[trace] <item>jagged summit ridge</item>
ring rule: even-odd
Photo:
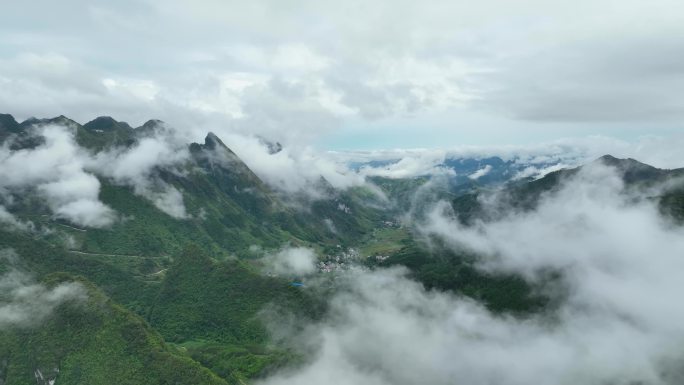
[[[156,119],[150,119],[142,125],[138,127],[134,127],[124,121],[119,121],[110,116],[99,116],[91,120],[86,123],[82,124],[64,115],[60,115],[52,118],[42,118],[30,117],[19,123],[12,114],[0,113],[0,130],[13,128],[17,129],[22,128],[26,128],[34,125],[47,124],[66,124],[79,126],[91,130],[113,130],[117,129],[134,130],[154,128],[163,124],[163,121]]]
[[[208,149],[214,150],[219,147],[222,148],[229,150],[228,148],[219,137],[212,132],[209,132],[206,136],[204,142],[204,146]]]
[[[83,125],[83,127],[89,130],[93,130],[110,131],[118,129],[133,130],[133,129],[129,124],[125,122],[121,122],[117,121],[111,117],[107,116],[102,116],[96,118],[89,122]]]

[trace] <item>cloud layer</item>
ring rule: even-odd
[[[10,213],[14,194],[35,191],[45,201],[55,217],[65,219],[79,226],[102,228],[113,224],[117,217],[115,211],[99,200],[101,184],[98,177],[106,177],[114,183],[132,187],[134,193],[148,199],[158,208],[169,215],[180,219],[188,217],[181,192],[161,179],[159,171],[177,172],[190,159],[186,143],[172,132],[158,131],[151,136],[142,138],[130,147],[109,147],[95,154],[79,146],[74,139],[75,131],[74,127],[54,125],[41,125],[30,128],[36,137],[44,137],[44,142],[36,147],[12,150],[7,141],[0,149],[0,190],[4,205],[0,206],[0,220],[24,228]]]
[[[62,283],[50,288],[35,282],[28,274],[12,269],[0,277],[0,330],[10,327],[31,327],[37,325],[51,315],[56,308],[64,303],[84,301],[88,296],[82,285],[74,282]],[[18,256],[11,250],[0,250],[0,260],[9,259],[10,265]]]
[[[38,129],[40,135],[45,138],[45,142],[37,147],[12,151],[6,145],[0,148],[0,191],[35,189],[45,199],[56,217],[63,218],[81,226],[102,227],[110,225],[116,217],[113,210],[99,201],[100,182],[95,176],[85,170],[89,156],[75,143],[72,132],[66,127],[48,125]]]
[[[445,161],[464,159],[481,159],[496,157],[525,166],[515,178],[535,176],[539,177],[561,168],[575,167],[587,163],[607,154],[620,158],[633,158],[658,168],[672,169],[684,166],[684,157],[678,149],[684,145],[684,136],[674,135],[669,137],[646,136],[634,141],[628,141],[602,136],[596,136],[585,138],[571,138],[521,145],[491,146],[460,146],[437,149],[394,149],[367,151],[339,151],[327,152],[330,158],[343,165],[365,164],[358,169],[361,176],[379,176],[391,178],[408,178],[427,175],[445,175],[453,172],[445,167]]]
[[[585,169],[574,179],[568,180],[559,192],[545,197],[537,209],[526,213],[516,213],[492,223],[482,223],[476,228],[463,228],[443,207],[438,207],[425,226],[425,231],[442,238],[453,248],[474,251],[480,255],[479,268],[491,272],[515,272],[535,284],[541,277],[540,272],[557,271],[561,276],[557,289],[549,291],[559,305],[549,312],[518,317],[494,314],[472,300],[426,289],[406,278],[402,269],[357,273],[348,277],[347,285],[333,298],[329,319],[311,325],[295,338],[299,347],[312,353],[308,364],[265,380],[265,384],[301,383],[366,384],[548,384],[599,384],[612,383],[677,384],[684,378],[680,363],[684,356],[683,311],[675,305],[682,288],[681,275],[684,271],[684,231],[662,218],[651,201],[629,194],[611,169],[596,165]]]
[[[364,184],[364,176],[356,173],[349,169],[345,163],[326,153],[304,144],[285,146],[274,152],[267,142],[255,136],[234,133],[221,135],[221,138],[256,175],[270,186],[278,191],[289,194],[298,193],[304,193],[314,198],[321,198],[325,196],[325,192],[320,190],[322,177],[334,188],[343,189]]]
[[[356,129],[390,135],[400,132],[421,144],[434,133],[452,133],[440,141],[494,143],[502,137],[529,139],[550,130],[557,137],[600,133],[631,137],[657,129],[661,133],[681,127],[682,39],[684,21],[681,2],[658,0],[647,5],[640,1],[578,0],[570,6],[535,0],[516,5],[504,0],[487,0],[479,3],[439,0],[428,6],[409,1],[345,2],[298,0],[284,7],[262,0],[246,3],[231,1],[202,0],[198,2],[131,0],[114,3],[52,2],[41,0],[29,6],[22,3],[7,5],[0,16],[0,106],[21,117],[67,115],[84,122],[98,115],[113,115],[137,125],[154,116],[179,127],[199,126],[218,133],[229,128],[259,134],[290,144],[339,131],[351,142]],[[205,132],[195,132],[197,141]],[[137,59],[122,62],[121,57]]]
[[[315,272],[316,255],[313,249],[301,247],[286,247],[274,254],[269,255],[265,257],[264,262],[268,271],[279,275],[294,276],[300,276],[309,274]]]
[[[186,145],[175,142],[173,137],[159,133],[155,136],[143,138],[131,148],[114,148],[98,153],[89,166],[99,174],[111,178],[115,183],[132,186],[135,194],[142,196],[148,199],[159,209],[171,216],[181,219],[188,217],[181,192],[161,179],[157,174],[158,169],[166,168],[171,170],[189,160],[189,154]]]

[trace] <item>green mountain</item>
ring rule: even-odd
[[[451,291],[474,298],[495,312],[520,313],[539,311],[553,305],[550,301],[522,279],[513,275],[491,275],[474,268],[476,256],[464,251],[456,252],[440,243],[440,239],[431,239],[428,245],[410,238],[401,241],[402,245],[381,261],[369,261],[370,265],[381,266],[403,265],[410,269],[412,277],[421,282],[428,288]],[[463,225],[469,226],[478,221],[492,221],[512,213],[534,209],[545,194],[558,190],[565,183],[573,183],[571,178],[581,171],[582,167],[553,172],[537,180],[526,180],[511,182],[502,188],[495,190],[484,188],[463,194],[451,199],[451,206]],[[663,170],[631,159],[620,159],[606,155],[594,161],[613,168],[624,183],[627,191],[638,189],[646,192],[650,199],[658,203],[662,214],[684,224],[684,189],[681,182],[684,175],[684,169]],[[438,189],[435,199],[444,199],[449,195]],[[387,182],[394,186],[407,186],[408,182]],[[548,282],[558,279],[553,272],[549,272]],[[414,213],[420,221],[420,212]]]
[[[462,223],[469,224],[476,219],[488,220],[516,210],[529,210],[535,208],[544,194],[556,190],[561,187],[562,183],[578,173],[585,165],[576,168],[559,170],[548,174],[538,180],[525,180],[508,183],[502,190],[493,191],[482,189],[461,195],[452,200],[452,205]],[[684,176],[684,168],[668,170],[656,168],[633,159],[619,159],[609,155],[604,155],[593,162],[612,167],[623,181],[627,189],[649,189],[660,185],[668,181],[675,181]],[[681,215],[682,207],[678,200],[682,194],[679,189],[662,191],[658,190],[653,192],[653,198],[659,202],[665,213],[673,215]],[[495,192],[500,199],[496,210],[485,210],[479,198]]]
[[[0,329],[0,383],[5,384],[81,384],[85,385],[108,384],[227,384],[224,380],[188,357],[186,352],[165,343],[162,337],[156,332],[140,317],[109,299],[102,291],[83,279],[61,273],[45,276],[42,283],[49,287],[65,282],[78,282],[86,288],[88,297],[85,303],[65,303],[55,310],[50,318],[37,328],[30,328],[17,326]]]
[[[290,285],[291,278],[263,276],[257,259],[270,250],[276,250],[285,245],[306,245],[323,251],[352,244],[372,230],[382,218],[388,217],[362,187],[338,192],[322,179],[318,187],[325,191],[327,198],[312,201],[303,196],[296,206],[268,186],[215,135],[210,133],[203,143],[188,144],[189,159],[174,168],[156,167],[148,177],[179,190],[189,216],[178,219],[158,209],[150,199],[137,193],[134,188],[103,175],[97,175],[101,185],[99,200],[116,211],[120,219],[106,228],[84,228],[53,216],[39,192],[32,188],[10,192],[11,200],[2,202],[18,220],[33,222],[34,230],[21,231],[3,226],[0,230],[0,247],[16,250],[24,269],[47,281],[57,272],[79,277],[94,288],[93,296],[105,296],[117,315],[95,312],[92,317],[109,321],[60,329],[64,317],[74,317],[82,308],[61,309],[44,325],[30,332],[11,331],[6,334],[8,350],[0,350],[0,362],[17,363],[0,369],[3,384],[26,383],[27,374],[40,369],[47,381],[56,377],[63,383],[106,382],[118,376],[122,383],[153,383],[157,377],[163,383],[239,383],[297,359],[292,353],[271,343],[260,313],[269,308],[295,313],[302,317],[315,317],[322,313],[324,304],[301,289]],[[152,120],[138,129],[106,117],[81,125],[64,117],[43,120],[33,119],[8,126],[15,119],[4,117],[2,140],[14,150],[35,148],[44,142],[33,130],[36,125],[57,124],[70,127],[78,144],[92,153],[118,148],[131,148],[154,133],[160,123]],[[163,373],[150,372],[150,381],[143,381],[135,368],[153,364],[158,350],[169,351],[169,360],[179,359],[181,363],[172,365],[188,375],[170,379]],[[18,347],[43,337],[46,346],[59,346],[74,338],[79,329],[85,345],[73,344],[75,352],[81,349],[84,353],[29,351],[19,354]],[[130,322],[140,322],[147,343],[129,346],[133,341],[115,339]],[[87,344],[106,334],[118,351],[106,351],[89,361],[95,347]],[[135,358],[123,359],[119,352],[138,348]],[[122,366],[121,370],[104,365],[105,360]],[[43,365],[42,356],[50,357]]]
[[[349,243],[370,229],[382,215],[380,211],[364,204],[363,191],[355,190],[340,192],[326,186],[330,198],[306,203],[307,211],[294,208],[268,187],[217,137],[210,133],[203,144],[193,143],[188,146],[191,157],[187,162],[172,169],[156,167],[151,177],[175,188],[182,193],[184,202],[190,217],[186,219],[173,218],[160,211],[147,199],[136,194],[131,186],[123,185],[103,176],[99,176],[102,187],[99,199],[122,216],[133,220],[119,221],[107,229],[80,229],[58,228],[76,241],[78,251],[89,253],[154,256],[167,255],[180,251],[188,242],[194,242],[215,257],[224,256],[228,253],[246,254],[251,246],[276,248],[287,242],[302,243]],[[32,124],[62,124],[74,129],[77,143],[93,152],[121,146],[131,147],[153,131],[158,122],[150,121],[136,129],[107,117],[98,118],[82,126],[64,117],[42,120],[32,119],[19,125],[19,134],[32,138],[27,131]],[[31,194],[27,196],[15,196],[14,212],[22,217],[54,227],[47,207]],[[338,209],[342,204],[355,214],[350,215]],[[333,223],[336,231],[331,231],[325,222]]]
[[[21,129],[19,125],[12,115],[6,114],[0,114],[0,141],[3,141],[11,135],[21,133]]]

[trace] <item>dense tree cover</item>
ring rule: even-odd
[[[267,277],[247,262],[235,258],[253,258],[262,254],[251,250],[276,250],[286,244],[300,244],[321,247],[352,243],[371,229],[383,214],[381,210],[364,205],[368,194],[362,187],[341,193],[321,180],[319,188],[327,194],[326,198],[312,201],[305,197],[294,197],[301,202],[289,202],[268,187],[214,135],[209,134],[203,144],[189,145],[190,159],[177,170],[158,168],[149,176],[180,190],[188,214],[186,218],[175,218],[161,211],[147,198],[129,186],[99,175],[101,186],[99,200],[115,210],[119,218],[113,225],[103,228],[82,228],[54,217],[37,190],[28,188],[13,197],[12,212],[18,219],[36,224],[32,232],[0,228],[0,247],[13,249],[19,256],[19,267],[43,280],[55,272],[66,272],[87,280],[117,303],[136,316],[146,320],[181,352],[184,360],[197,360],[231,383],[238,383],[297,358],[282,348],[273,347],[259,313],[272,306],[304,318],[321,315],[323,304],[301,289],[292,287],[286,278]],[[64,117],[18,123],[10,116],[4,114],[0,123],[3,141],[12,135],[13,148],[32,148],[41,143],[28,128],[33,125],[50,123],[68,126],[74,130],[77,143],[90,151],[106,150],[118,146],[129,148],[159,127],[158,122],[150,121],[138,129],[104,116],[82,126]],[[106,369],[87,356],[93,352],[77,344],[71,344],[85,353],[55,356],[54,366],[60,369],[60,382],[79,383],[79,372],[92,383],[106,382],[119,374],[116,369]],[[78,309],[62,310],[44,326],[33,331],[7,334],[7,346],[19,346],[29,340],[38,340],[34,333],[42,333],[66,344],[75,335],[68,329],[61,331],[52,326],[68,310],[72,317]],[[9,383],[21,383],[33,377],[22,377],[43,353],[31,349],[21,356],[15,349],[0,352],[0,361],[6,358],[15,366],[25,366],[19,377],[0,367],[0,372]],[[112,319],[91,328],[81,325],[84,338],[116,334],[121,325]],[[122,359],[115,350],[102,351],[99,359],[134,368],[139,363]],[[142,380],[136,375],[120,374],[122,383],[155,383]],[[119,349],[130,349],[131,339],[112,341]],[[156,349],[142,346],[141,356]],[[325,225],[326,219],[337,226],[333,230]],[[7,265],[0,263],[1,272],[7,271]],[[180,383],[212,383],[197,380]],[[75,372],[67,370],[73,363]]]
[[[50,380],[58,379],[57,383],[91,385],[104,384],[226,384],[226,382],[176,348],[170,345],[141,318],[130,311],[112,301],[92,284],[81,278],[63,274],[53,274],[45,277],[42,282],[49,287],[59,282],[70,281],[79,282],[87,288],[88,298],[85,303],[66,303],[56,309],[50,318],[37,328],[13,326],[0,330],[0,356],[2,360],[0,379],[4,384],[48,384]]]
[[[549,303],[548,298],[544,297],[539,287],[535,287],[516,275],[497,275],[484,273],[474,266],[474,256],[462,253],[456,253],[445,248],[433,245],[432,249],[428,249],[411,240],[407,240],[404,247],[394,253],[387,259],[381,262],[371,264],[382,267],[400,265],[409,268],[411,277],[422,283],[426,289],[448,291],[473,298],[484,304],[493,312],[505,312],[513,314],[521,314],[543,310]],[[549,275],[549,282],[554,279],[553,275]]]

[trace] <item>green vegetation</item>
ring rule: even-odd
[[[20,233],[0,232],[0,241],[3,246],[10,246],[21,255],[22,268],[39,273],[49,281],[52,271],[65,271],[87,277],[127,307],[128,318],[131,310],[148,319],[152,326],[167,340],[177,343],[186,360],[195,359],[209,367],[231,383],[237,383],[297,358],[281,349],[270,347],[269,337],[260,317],[260,312],[269,306],[295,313],[298,317],[311,318],[321,316],[325,305],[302,289],[289,286],[289,280],[265,277],[245,262],[234,260],[218,261],[210,258],[198,247],[189,247],[175,257],[173,264],[164,273],[162,283],[131,274],[129,263],[111,263],[118,258],[114,256],[94,256],[69,252]],[[40,332],[65,342],[76,336],[67,330],[53,329],[50,325],[40,328]],[[37,339],[33,334],[12,335],[15,343],[21,347],[22,338]],[[102,351],[103,360],[120,360],[113,351]],[[60,355],[54,362],[61,372],[66,362]],[[75,325],[86,337],[95,331]],[[74,362],[87,357],[75,353],[69,356]],[[69,317],[76,317],[80,308],[72,308]],[[32,363],[34,352],[21,359]],[[0,351],[0,359],[10,351]],[[83,347],[83,354],[92,354]],[[115,306],[111,300],[107,300],[108,305]],[[136,315],[136,322],[143,321]],[[101,326],[109,330],[109,324]]]
[[[659,208],[663,214],[672,217],[676,221],[680,223],[684,223],[684,190],[678,189],[666,192],[659,201]]]
[[[190,341],[178,346],[183,350],[195,360],[229,382],[240,384],[245,383],[251,379],[263,376],[297,360],[297,356],[282,350],[278,350],[259,344],[245,346],[220,343],[209,341]]]
[[[100,200],[115,210],[121,219],[110,227],[82,229],[51,217],[51,212],[39,195],[30,189],[15,197],[12,207],[13,215],[36,224],[36,231],[29,232],[0,229],[0,247],[14,249],[20,257],[21,268],[45,279],[57,271],[85,278],[111,299],[107,303],[140,321],[150,322],[156,336],[173,342],[177,349],[164,345],[166,349],[190,363],[207,367],[230,383],[241,383],[298,358],[281,347],[273,346],[260,314],[265,309],[292,313],[303,318],[320,317],[326,305],[306,290],[291,286],[288,279],[264,276],[247,261],[257,255],[251,249],[276,250],[285,244],[308,245],[316,248],[353,243],[372,229],[383,214],[378,208],[367,204],[369,192],[361,188],[340,192],[321,182],[329,198],[306,202],[307,210],[293,208],[272,191],[216,137],[210,134],[203,144],[193,144],[189,147],[192,158],[179,173],[157,168],[151,176],[181,191],[189,218],[174,218],[157,209],[151,201],[135,193],[133,187],[120,185],[106,178],[101,178]],[[49,364],[60,369],[60,382],[72,383],[104,381],[106,372],[121,378],[120,383],[155,383],[139,379],[136,369],[148,364],[144,355],[155,351],[140,350],[140,358],[125,359],[117,352],[128,349],[125,341],[116,340],[115,335],[128,318],[121,320],[95,313],[103,321],[92,327],[80,326],[84,341],[97,340],[111,345],[113,350],[105,350],[95,359],[89,345],[69,344],[84,353],[54,354]],[[106,117],[82,126],[63,117],[12,125],[7,135],[22,134],[29,123],[60,123],[76,127],[76,142],[94,152],[111,146],[133,146],[139,138],[154,129],[155,121],[137,130]],[[76,336],[68,328],[61,332],[50,323],[26,334],[15,332],[5,335],[7,346],[19,346],[28,338],[41,342],[36,333],[53,338],[63,344]],[[17,350],[0,350],[0,362],[11,356],[11,362],[33,363],[42,352],[27,351],[19,360]],[[70,311],[70,317],[80,310],[70,308],[59,312],[53,322],[58,322],[63,311]],[[13,380],[19,378],[0,369],[0,375]],[[105,369],[108,360],[122,369]]]
[[[361,256],[385,256],[396,253],[404,247],[407,240],[411,239],[411,235],[407,228],[401,227],[380,227],[373,230],[366,241],[362,243],[359,251]]]
[[[413,278],[420,282],[428,289],[434,289],[448,291],[473,298],[484,304],[494,312],[506,312],[517,314],[539,311],[545,308],[549,303],[548,299],[536,291],[535,288],[519,277],[512,275],[496,275],[484,273],[474,267],[474,256],[465,254],[457,254],[443,248],[435,250],[428,250],[412,241],[407,239],[404,247],[384,261],[377,262],[373,260],[368,260],[371,265],[384,267],[396,265],[406,266],[410,271]]]
[[[233,344],[252,345],[268,342],[267,333],[256,315],[267,305],[272,304],[287,308],[301,316],[314,317],[320,314],[321,308],[307,292],[289,285],[289,280],[279,278],[265,277],[244,262],[237,260],[215,261],[207,257],[196,247],[190,247],[177,257],[174,264],[167,273],[157,298],[152,305],[149,317],[150,323],[170,341],[180,343],[192,340],[208,340]]]
[[[149,323],[167,339],[186,348],[191,357],[211,368],[222,377],[243,380],[255,376],[269,366],[282,364],[288,357],[282,350],[269,348],[269,337],[259,315],[267,306],[277,307],[295,313],[299,317],[311,319],[320,316],[323,310],[322,305],[306,291],[290,286],[288,280],[264,277],[244,262],[237,260],[215,261],[207,257],[196,247],[189,247],[178,257],[167,273],[158,297],[150,308]]]
[[[45,278],[44,282],[48,287],[64,281],[77,281],[87,288],[88,298],[85,303],[67,303],[58,308],[51,317],[38,328],[14,327],[0,330],[0,355],[4,367],[0,369],[0,380],[7,385],[45,383],[51,380],[65,384],[101,385],[118,384],[226,384],[226,382],[172,346],[165,343],[162,337],[152,329],[138,316],[111,301],[93,285],[82,279],[62,274],[53,274]]]

